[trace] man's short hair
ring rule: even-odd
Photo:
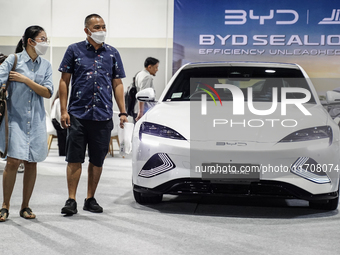
[[[87,28],[90,23],[90,21],[93,17],[97,18],[101,18],[102,20],[102,17],[100,15],[96,14],[92,14],[88,15],[85,19],[85,23],[84,21],[85,28],[86,26]]]
[[[159,64],[159,60],[155,58],[151,57],[149,57],[145,60],[144,65],[145,69],[146,68],[150,65],[152,65],[152,66],[157,64],[158,62]]]

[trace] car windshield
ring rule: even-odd
[[[315,103],[315,100],[308,84],[301,71],[297,69],[289,68],[248,67],[199,67],[183,70],[179,74],[168,91],[163,101],[197,101],[201,100],[201,95],[205,93],[211,95],[206,99],[211,100],[233,101],[233,96],[232,91],[225,85],[233,85],[243,92],[244,97],[246,102],[249,96],[248,93],[252,91],[252,101],[257,102],[273,102],[274,93],[277,98],[277,102],[281,101],[282,88],[302,88],[311,92],[311,97],[308,103]],[[285,98],[306,98],[305,94],[291,89],[287,89]]]

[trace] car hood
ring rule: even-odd
[[[247,105],[245,105],[245,115],[233,115],[232,108],[232,102],[222,102],[231,110],[215,116],[212,110],[204,117],[197,115],[199,120],[194,115],[192,109],[200,109],[202,103],[198,102],[160,102],[144,116],[143,120],[146,121],[159,124],[170,128],[178,132],[188,140],[205,141],[220,141],[226,139],[229,141],[240,141],[274,143],[279,141],[286,136],[299,130],[319,126],[324,126],[329,124],[332,119],[323,107],[318,104],[305,104],[303,105],[312,115],[305,115],[294,105],[287,105],[287,111],[286,115],[282,116],[280,111],[281,107],[279,103],[276,111],[270,115],[264,116],[255,115],[249,112]],[[270,109],[271,103],[255,102],[254,109]],[[208,101],[208,109],[215,109],[212,107],[219,107]],[[215,119],[215,127],[213,126]]]

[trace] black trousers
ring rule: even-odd
[[[52,119],[52,123],[55,129],[56,129],[58,141],[59,155],[60,156],[66,156],[66,145],[67,129],[63,129],[60,125],[60,124],[56,119]]]

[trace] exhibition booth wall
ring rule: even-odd
[[[249,0],[241,1],[214,0],[214,5],[208,0],[124,0],[99,0],[95,1],[85,0],[11,0],[0,0],[0,7],[2,15],[2,24],[0,28],[0,53],[9,54],[13,52],[26,27],[37,24],[44,27],[51,41],[50,48],[44,57],[52,63],[54,87],[58,90],[60,75],[58,68],[67,47],[71,44],[85,39],[84,18],[91,13],[99,13],[104,19],[107,26],[107,43],[117,48],[121,55],[127,76],[123,81],[125,89],[131,82],[134,75],[143,68],[143,63],[146,57],[151,56],[160,59],[160,68],[154,80],[157,99],[161,94],[164,88],[176,70],[186,63],[201,61],[260,61],[296,63],[302,66],[311,78],[315,78],[315,86],[322,99],[326,91],[340,87],[340,67],[339,63],[340,51],[340,6],[337,0],[313,1],[304,0],[299,2],[292,0],[282,2],[263,0],[255,1]],[[51,101],[46,99],[45,108],[49,109]]]

